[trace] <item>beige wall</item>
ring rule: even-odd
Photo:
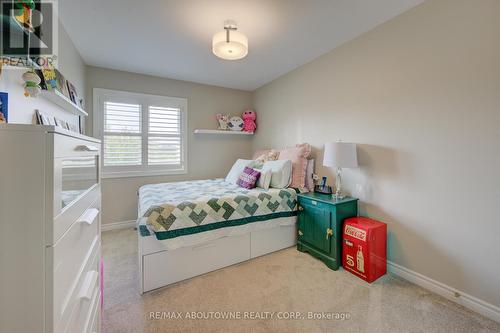
[[[73,83],[80,97],[85,97],[86,93],[86,84],[85,80],[86,74],[86,67],[79,53],[63,26],[59,23],[59,43],[58,66],[61,71],[66,78]],[[90,102],[86,101],[87,105]]]
[[[361,168],[346,172],[344,177],[348,191],[361,199],[361,213],[387,222],[389,226],[389,260],[500,307],[500,218],[497,211],[500,200],[500,156],[499,152],[500,128],[500,0],[440,0],[429,1],[302,67],[257,90],[254,95],[254,103],[259,119],[259,128],[254,141],[254,148],[279,147],[300,142],[308,142],[314,145],[320,165],[323,143],[338,139],[358,143]],[[318,174],[332,176],[332,170],[319,167]]]
[[[183,97],[188,99],[188,174],[184,175],[153,177],[138,177],[118,179],[104,179],[102,183],[102,197],[103,223],[109,223],[133,220],[137,218],[137,191],[140,186],[146,184],[195,179],[204,179],[218,177],[224,177],[236,159],[242,157],[249,157],[251,150],[251,137],[241,136],[214,136],[193,134],[193,130],[197,128],[216,128],[215,114],[220,112],[235,114],[239,114],[246,108],[252,106],[252,94],[248,92],[156,77],[130,73],[94,67],[87,67],[87,102],[87,109],[90,115],[87,120],[87,124],[90,134],[92,125],[92,88],[102,88],[175,97]]]

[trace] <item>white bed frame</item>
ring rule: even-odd
[[[289,225],[280,225],[267,229],[251,231],[242,235],[225,237],[192,246],[183,247],[173,250],[166,249],[162,242],[157,240],[154,235],[144,237],[138,232],[138,246],[140,273],[140,294],[180,281],[238,263],[296,245],[297,231],[296,226],[297,216],[274,219],[279,224],[278,220]],[[290,224],[291,219],[296,223]]]
[[[190,246],[183,247],[173,250],[167,249],[164,244],[153,235],[145,237],[141,235],[138,227],[138,247],[140,274],[140,294],[177,282],[267,254],[296,245],[297,239],[297,216],[273,219],[277,226],[266,229],[251,231],[242,235],[224,237]],[[314,168],[314,159],[309,159],[307,167],[306,187],[312,190],[314,186],[313,176]],[[265,223],[264,220],[258,223]]]

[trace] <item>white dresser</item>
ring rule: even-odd
[[[1,124],[0,129],[0,333],[10,333],[65,332],[74,333],[100,332],[100,259],[100,141],[52,126]]]

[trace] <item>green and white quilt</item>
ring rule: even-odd
[[[139,188],[139,214],[146,219],[146,223],[154,232],[157,238],[161,240],[206,231],[276,218],[296,215],[297,201],[297,192],[294,188],[280,189],[271,188],[267,190],[257,188],[249,190],[227,182],[223,179],[211,179],[209,180],[189,181],[146,185]]]

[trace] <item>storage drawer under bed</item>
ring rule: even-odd
[[[195,246],[177,249],[172,251],[164,251],[146,255],[138,259],[143,260],[142,266],[143,268],[143,292],[148,291],[195,276],[199,275],[250,259],[250,233],[239,236],[234,236],[221,238],[207,243]]]
[[[139,259],[141,267],[141,292],[145,292],[206,273],[276,251],[294,246],[297,238],[297,228],[295,223],[259,230],[255,230],[238,236],[228,236],[198,245],[184,247],[173,250],[167,250],[162,246],[162,242],[157,240],[154,236],[141,236],[139,231]],[[296,216],[282,219],[291,219],[295,222]]]
[[[274,228],[254,231],[251,232],[251,258],[259,257],[260,256],[289,247],[295,246],[297,241],[297,228],[296,223],[292,225],[281,225]]]

